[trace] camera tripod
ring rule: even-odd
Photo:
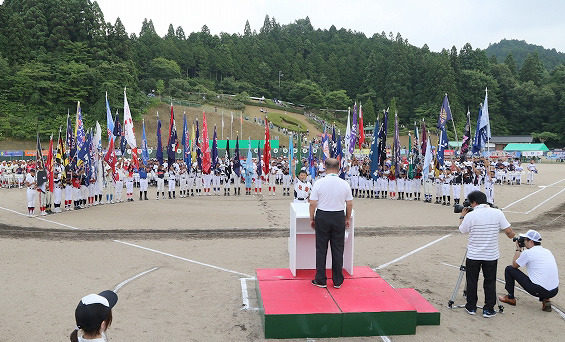
[[[454,305],[454,301],[456,297],[458,292],[465,273],[466,269],[465,263],[467,254],[467,249],[464,256],[464,257],[460,266],[460,273],[450,300],[448,302],[448,306],[451,310],[451,308],[464,308],[466,305]],[[503,313],[504,309],[503,305],[499,301],[497,297],[497,305],[499,310],[498,313]],[[463,292],[464,299],[467,295],[467,285],[465,279],[465,286]],[[478,309],[483,307],[477,306]]]

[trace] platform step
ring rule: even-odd
[[[418,317],[417,311],[405,298],[369,267],[357,267],[353,269],[354,276],[345,273],[346,280],[340,289],[334,289],[332,280],[328,277],[327,288],[317,288],[310,283],[314,276],[315,270],[300,270],[294,278],[288,269],[257,269],[257,291],[261,308],[261,314],[266,338],[308,338],[351,336],[369,336],[415,334]]]
[[[418,292],[412,288],[400,288],[395,290],[401,296],[416,309],[417,313],[417,325],[440,325],[440,312],[431,304]]]

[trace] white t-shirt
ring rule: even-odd
[[[527,272],[529,277],[532,282],[541,286],[549,291],[557,288],[559,284],[558,270],[554,255],[548,250],[539,245],[523,251],[516,261],[517,264],[521,267],[527,267]]]
[[[314,183],[310,199],[317,201],[317,209],[325,211],[343,211],[345,208],[345,202],[353,199],[349,183],[339,177],[335,174],[328,174]]]
[[[511,226],[501,210],[492,208],[486,204],[482,204],[475,207],[473,211],[466,214],[459,228],[461,233],[469,233],[469,239],[467,249],[467,258],[474,260],[492,261],[497,260],[500,256],[499,252],[498,237],[499,230],[503,230]]]

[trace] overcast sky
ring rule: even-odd
[[[382,31],[400,33],[410,44],[421,47],[426,43],[433,52],[455,45],[459,50],[467,41],[475,48],[487,48],[489,44],[499,42],[502,38],[524,40],[530,43],[565,52],[565,0],[508,0],[504,1],[488,0],[470,0],[466,1],[450,0],[338,0],[312,0],[206,0],[200,1],[178,0],[98,0],[106,21],[113,22],[119,16],[129,33],[139,33],[144,18],[152,19],[158,34],[164,36],[170,23],[175,27],[182,26],[186,34],[200,30],[205,23],[213,35],[221,32],[243,33],[245,21],[249,20],[252,30],[259,30],[267,14],[281,24],[288,24],[308,15],[314,28],[328,29],[333,23],[338,29],[344,28],[362,32],[369,36]]]

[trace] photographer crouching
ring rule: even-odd
[[[488,318],[496,315],[494,308],[496,301],[496,282],[497,262],[499,258],[498,233],[502,229],[508,237],[512,238],[516,235],[501,210],[490,207],[487,203],[487,196],[482,191],[474,191],[469,194],[464,208],[461,208],[461,212],[459,229],[461,233],[469,233],[466,262],[467,301],[465,308],[469,314],[475,315],[477,307],[477,286],[479,273],[482,266],[484,280],[483,285],[485,296],[485,303],[483,307],[483,317]]]
[[[516,240],[516,252],[513,258],[512,265],[507,266],[505,270],[505,288],[509,294],[503,296],[499,296],[499,300],[514,306],[517,304],[514,295],[515,280],[519,283],[525,291],[542,301],[542,310],[549,312],[552,310],[550,298],[553,298],[558,292],[559,281],[557,264],[553,255],[549,250],[541,247],[541,236],[536,230],[530,230],[525,234],[520,234]],[[517,268],[526,266],[528,275],[526,275]],[[526,250],[522,251],[524,247]]]

